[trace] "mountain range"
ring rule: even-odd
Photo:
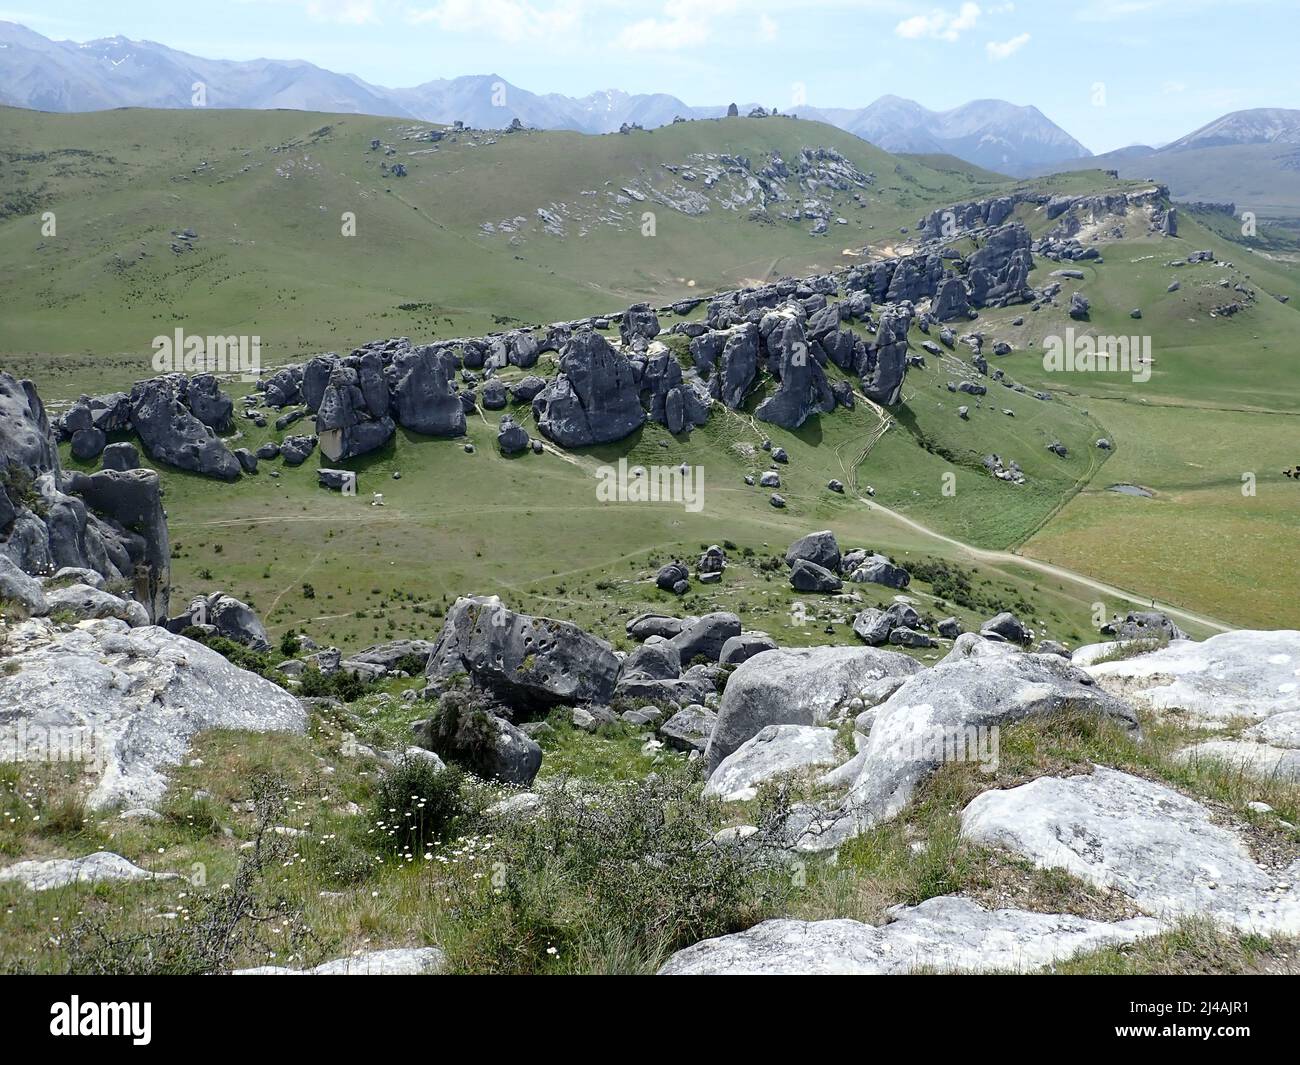
[[[494,73],[437,79],[409,88],[386,88],[306,62],[263,59],[241,62],[200,58],[156,43],[117,36],[82,43],[51,40],[14,22],[0,22],[0,103],[53,112],[81,112],[123,107],[191,107],[196,83],[202,83],[207,107],[261,109],[280,108],[380,115],[489,128],[507,127],[515,118],[527,126],[602,134],[632,123],[651,128],[671,123],[674,118],[716,118],[727,114],[727,105],[694,107],[669,94],[631,94],[613,89],[579,97],[528,92]],[[863,109],[798,107],[800,117],[825,121],[893,152],[947,153],[991,169],[1016,174],[1061,160],[1088,156],[1090,151],[1032,106],[1020,106],[999,100],[977,100],[948,111],[934,112],[911,100],[886,95]],[[752,102],[738,105],[743,115],[757,106]]]
[[[1229,113],[1164,146],[1133,145],[1106,154],[1046,162],[1025,168],[1029,176],[1085,167],[1116,170],[1122,178],[1150,178],[1168,184],[1172,195],[1181,199],[1234,203],[1239,211],[1251,211],[1260,216],[1286,221],[1294,227],[1300,217],[1300,109],[1258,108]]]
[[[123,107],[190,108],[199,82],[208,108],[285,109],[364,114],[499,129],[516,120],[528,127],[605,134],[630,124],[654,129],[678,118],[705,119],[725,116],[729,105],[693,106],[668,93],[634,94],[612,89],[580,97],[529,92],[495,73],[436,79],[408,88],[389,88],[297,60],[228,61],[202,58],[155,43],[116,36],[81,43],[51,40],[16,23],[0,21],[0,103],[52,112],[83,112]],[[1121,176],[1164,181],[1179,198],[1236,202],[1267,216],[1300,217],[1300,111],[1268,107],[1229,113],[1163,147],[1136,145],[1096,156],[1036,108],[994,99],[974,100],[948,111],[932,111],[914,101],[887,94],[863,108],[797,107],[799,117],[828,123],[894,153],[947,154],[996,172],[1022,177],[1097,166],[1118,171]],[[751,102],[737,105],[742,115],[757,106]]]

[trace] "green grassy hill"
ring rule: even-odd
[[[1294,365],[1300,270],[1282,254],[1252,254],[1225,233],[1185,216],[1178,239],[1153,236],[1134,220],[1121,241],[1102,235],[1103,263],[1075,263],[1084,280],[1065,280],[1056,307],[988,309],[970,327],[1015,349],[988,361],[1051,402],[996,385],[980,400],[948,392],[946,383],[973,374],[963,345],[913,370],[887,428],[867,405],[812,420],[796,433],[762,429],[790,452],[780,512],[742,478],[761,469],[760,434],[747,415],[718,410],[707,427],[675,439],[658,427],[594,454],[499,457],[494,448],[495,420],[470,420],[477,451],[401,433],[389,448],[359,462],[361,497],[346,500],[316,487],[315,464],[223,485],[164,470],[178,597],[222,586],[256,604],[275,631],[302,626],[345,645],[437,628],[436,612],[459,593],[497,591],[518,608],[556,614],[612,632],[626,614],[651,607],[731,608],[786,642],[825,641],[824,622],[851,614],[852,603],[815,604],[816,629],[793,624],[789,584],[761,562],[812,528],[834,527],[846,544],[876,547],[912,564],[936,557],[976,571],[964,606],[941,570],[913,586],[923,601],[969,620],[1019,602],[1053,637],[1086,640],[1095,601],[1125,610],[1094,587],[986,554],[1009,549],[1234,624],[1295,624],[1298,579],[1276,561],[1297,532],[1294,427],[1300,396]],[[396,334],[426,340],[583,315],[848,264],[862,248],[902,247],[919,216],[938,206],[1022,187],[1053,195],[1100,192],[1118,185],[1098,169],[1017,183],[937,157],[893,157],[828,126],[785,119],[697,121],[629,135],[464,132],[431,143],[428,124],[293,112],[120,111],[76,117],[0,109],[0,357],[57,402],[150,376],[149,339],[168,330],[260,334],[267,364]],[[733,174],[707,189],[705,173],[743,155],[757,171],[776,153],[791,164],[804,147],[834,148],[872,183],[823,194],[840,223],[818,238],[774,203],[754,217]],[[708,488],[704,512],[596,502],[594,467],[618,460],[703,465]],[[1153,377],[1143,384],[1117,374],[1047,374],[1042,364],[1043,339],[1073,325],[1077,331],[1152,336]],[[726,581],[676,603],[649,582],[656,564],[725,540],[737,545]],[[654,199],[687,188],[667,167],[691,170],[707,211],[687,214]],[[989,452],[1021,463],[1029,482],[1016,487],[990,478],[981,462]],[[1238,315],[1210,317],[1240,282],[1257,294]],[[1064,310],[1076,288],[1093,302],[1090,322],[1071,323]],[[1053,227],[1042,209],[1024,203],[1016,213],[1037,236]],[[1208,247],[1220,261],[1176,268],[1166,264]],[[276,437],[241,420],[238,447]],[[1107,490],[1113,483],[1138,483],[1155,493],[1142,499]],[[1040,256],[1031,283],[1044,285],[1058,265]],[[54,211],[58,233],[41,237],[41,212]],[[356,213],[356,237],[341,236],[342,212]],[[973,547],[968,550],[906,524],[907,519]],[[1257,474],[1257,495],[1240,494],[1244,472]],[[644,211],[655,212],[655,236],[641,235]],[[851,486],[847,498],[826,490],[830,477]],[[369,492],[384,492],[386,507],[369,507]],[[872,603],[884,589],[851,588]]]
[[[90,115],[53,115],[0,107],[0,351],[7,355],[144,355],[153,336],[184,323],[195,332],[260,334],[265,361],[278,362],[325,350],[344,350],[377,336],[437,337],[476,334],[519,321],[539,323],[619,308],[640,300],[662,301],[786,274],[830,269],[847,262],[844,249],[887,240],[934,204],[975,195],[992,186],[984,179],[899,160],[831,126],[780,118],[683,123],[648,132],[597,137],[565,132],[464,133],[430,144],[429,126],[389,119],[290,112],[124,110]],[[750,220],[748,207],[687,214],[621,194],[624,185],[664,186],[668,175],[661,164],[682,165],[707,154],[746,155],[759,169],[775,150],[792,162],[804,147],[833,148],[874,179],[861,207],[844,191],[829,198],[844,221],[824,237],[810,237],[808,222]],[[538,209],[564,219],[564,237],[545,233]],[[195,230],[194,250],[172,251],[176,231]],[[58,235],[41,237],[41,212],[54,211]],[[642,213],[655,211],[655,236],[642,236]],[[355,214],[356,236],[342,236],[343,212]],[[404,178],[381,174],[381,164],[406,166]],[[63,359],[79,379],[95,368]],[[524,220],[515,233],[498,231],[501,221]],[[372,138],[395,151],[371,151]]]

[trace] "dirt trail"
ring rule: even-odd
[[[1108,596],[1149,609],[1159,610],[1173,618],[1194,623],[1219,631],[1228,631],[1235,627],[1213,618],[1178,608],[1169,604],[1138,595],[1067,569],[1013,552],[978,548],[933,530],[906,516],[860,496],[859,500],[872,512],[881,514],[921,534],[957,548],[974,560],[985,563],[1009,565],[1030,569],[1092,589]]]

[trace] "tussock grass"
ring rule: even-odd
[[[811,795],[807,781],[777,780],[749,804],[701,803],[699,773],[678,753],[643,751],[643,732],[617,723],[589,735],[552,713],[539,789],[545,798],[541,816],[487,817],[486,806],[512,791],[454,773],[444,781],[424,780],[419,769],[390,771],[357,743],[389,751],[409,737],[408,722],[431,709],[375,693],[349,706],[318,706],[303,737],[214,731],[198,737],[187,763],[175,768],[157,820],[123,820],[114,812],[85,812],[78,766],[0,765],[0,851],[8,860],[114,850],[148,869],[182,873],[186,880],[72,887],[37,895],[13,885],[0,886],[7,933],[0,941],[0,971],[58,972],[89,963],[73,959],[69,929],[93,921],[103,969],[143,965],[151,971],[193,971],[211,963],[212,951],[194,947],[189,925],[215,921],[212,895],[237,881],[261,822],[249,782],[263,777],[277,781],[278,819],[263,836],[278,848],[247,891],[281,916],[256,937],[237,937],[221,965],[289,964],[301,968],[363,949],[440,945],[456,972],[653,972],[678,946],[783,914],[808,919],[847,917],[879,924],[893,907],[960,892],[991,908],[1011,907],[1113,920],[1136,912],[1125,897],[960,838],[960,812],[976,795],[1048,774],[1088,773],[1098,763],[1166,782],[1203,800],[1240,831],[1262,861],[1293,858],[1298,840],[1280,821],[1295,820],[1297,786],[1247,777],[1240,769],[1210,762],[1181,763],[1173,755],[1205,735],[1173,716],[1144,715],[1142,737],[1082,712],[1022,723],[1002,731],[997,771],[949,763],[922,786],[907,811],[843,846],[834,864],[818,856],[774,864],[758,849],[717,847],[712,837],[723,826],[747,822],[774,834],[793,800]],[[1285,945],[1183,927],[1147,945],[1089,955],[1063,971],[1273,971],[1294,961]],[[1277,814],[1254,814],[1244,804],[1258,799],[1273,805]],[[410,832],[408,822],[432,809],[424,824]],[[176,942],[157,940],[160,927],[172,931]]]
[[[1067,975],[1197,975],[1300,974],[1300,942],[1284,938],[1272,939],[1252,934],[1226,931],[1205,920],[1189,919],[1179,923],[1168,932],[1127,945],[1086,953],[1051,968],[1051,972]]]

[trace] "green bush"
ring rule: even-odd
[[[426,730],[426,743],[429,748],[444,758],[457,761],[483,776],[491,776],[496,762],[497,728],[493,720],[494,705],[488,696],[476,691],[453,690],[443,694],[439,700],[438,708],[430,718]]]
[[[381,777],[373,803],[372,818],[383,848],[400,854],[420,852],[428,843],[446,839],[470,812],[471,808],[464,795],[466,774],[456,766],[439,767],[430,759],[416,755],[406,755]]]
[[[317,667],[309,666],[299,677],[300,684],[297,694],[309,697],[330,697],[337,698],[344,702],[353,702],[365,695],[372,687],[372,683],[341,669],[331,674],[324,674]]]
[[[414,653],[402,656],[394,663],[392,669],[396,671],[403,671],[413,676],[419,676],[423,674],[428,660],[428,656]]]
[[[716,844],[713,838],[722,824],[720,805],[699,800],[700,779],[696,773],[680,772],[636,782],[595,787],[567,782],[548,790],[538,815],[510,820],[496,832],[500,856],[496,881],[465,903],[469,932],[453,949],[453,964],[466,971],[512,973],[563,971],[642,973],[655,971],[672,951],[702,939],[740,930],[780,909],[790,887],[790,878],[762,845],[784,831],[784,823],[767,822],[745,847]]]

